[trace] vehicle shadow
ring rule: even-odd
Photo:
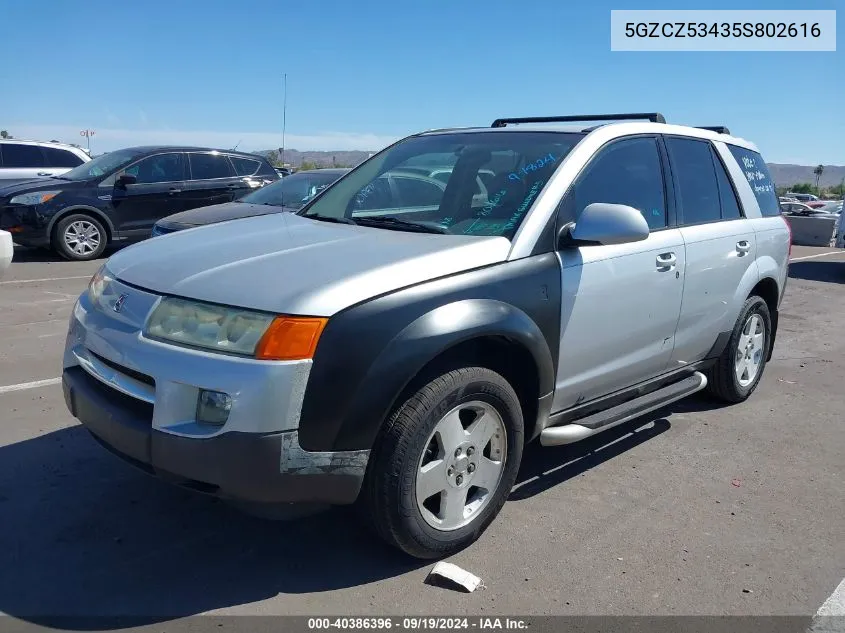
[[[139,626],[267,599],[283,594],[317,593],[372,583],[416,569],[428,564],[403,556],[358,525],[348,507],[289,522],[252,518],[216,500],[167,485],[125,464],[99,447],[82,427],[74,426],[0,448],[0,612],[38,625],[73,630],[102,630]]]
[[[12,264],[35,262],[44,263],[60,263],[69,261],[54,251],[46,248],[34,248],[15,245]],[[101,256],[94,261],[99,261],[104,260],[124,246],[109,246]]]
[[[518,500],[532,497],[577,476],[654,438],[671,429],[670,416],[675,413],[691,413],[713,410],[725,406],[704,396],[694,395],[671,404],[655,411],[576,443],[554,447],[542,447],[538,441],[526,446],[517,480],[508,500]]]
[[[832,283],[845,283],[845,261],[802,261],[789,264],[789,277],[791,278]]]

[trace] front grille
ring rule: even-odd
[[[88,349],[88,353],[107,366],[151,387],[155,388],[155,381],[152,377],[121,365],[99,355]]]

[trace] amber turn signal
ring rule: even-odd
[[[255,357],[262,360],[300,360],[312,358],[316,349],[319,338],[329,319],[321,318],[281,317],[275,318],[256,346]]]

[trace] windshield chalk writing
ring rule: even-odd
[[[530,173],[535,171],[555,162],[557,159],[551,152],[548,155],[527,164],[515,172],[511,172],[508,176],[509,179],[515,181],[519,181],[521,178],[519,174],[526,176]]]
[[[501,201],[508,191],[504,190],[500,190],[492,198],[488,198],[488,201],[484,205],[480,214],[482,216],[487,216],[491,214],[494,208],[499,207]]]
[[[542,181],[537,181],[532,186],[523,201],[505,225],[505,230],[509,230],[515,227],[535,198],[542,187]]]

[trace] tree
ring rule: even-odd
[[[267,152],[266,156],[268,161],[275,167],[281,166],[280,159],[279,155],[277,151],[272,150]]]
[[[815,174],[816,178],[816,190],[817,188],[818,190],[819,186],[820,179],[824,171],[824,166],[820,164],[814,169],[813,173]]]
[[[813,193],[813,186],[809,183],[798,183],[791,186],[788,190],[794,193]]]
[[[4,130],[0,130],[0,138],[5,139],[10,139],[14,137],[7,132],[9,131]]]
[[[318,165],[314,162],[308,161],[303,161],[300,166],[300,170],[309,170],[318,169]]]

